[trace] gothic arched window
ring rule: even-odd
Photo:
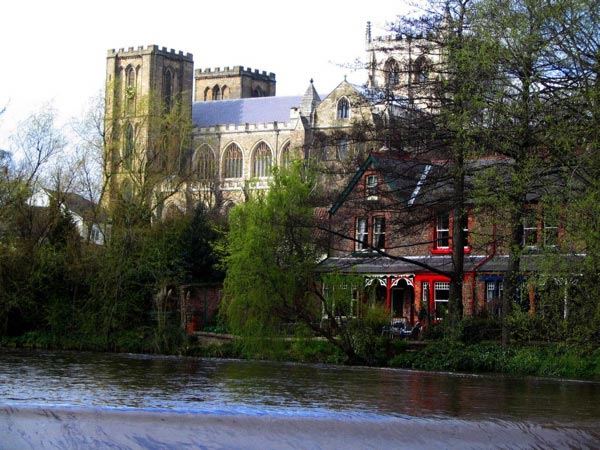
[[[211,90],[208,86],[204,91],[204,101],[208,101],[211,97],[212,93],[211,94]]]
[[[221,100],[221,91],[218,85],[215,85],[212,91],[212,100]]]
[[[400,69],[397,61],[391,58],[385,63],[384,69],[385,75],[385,79],[386,87],[393,87],[397,86],[400,82]]]
[[[252,95],[252,97],[264,97],[265,95],[265,94],[263,90],[260,86],[256,86],[253,90]]]
[[[346,97],[342,97],[338,102],[337,107],[337,118],[340,119],[348,119],[350,114],[350,104],[347,98]]]
[[[166,69],[164,73],[163,82],[164,107],[166,113],[170,113],[173,105],[173,75],[170,69]]]
[[[136,85],[136,76],[135,69],[131,66],[129,66],[126,70],[126,87],[135,89]]]
[[[126,105],[127,113],[131,115],[135,113],[135,107],[136,83],[136,72],[135,67],[129,66],[126,70],[126,75],[125,79],[126,83],[125,90]]]
[[[229,99],[230,95],[230,88],[227,86],[223,86],[221,90],[221,98],[222,100]]]
[[[232,142],[226,149],[224,153],[224,170],[225,178],[241,178],[243,171],[243,157],[242,152],[239,146]]]
[[[127,169],[131,169],[135,143],[135,132],[134,127],[130,122],[125,129],[124,143],[123,154],[123,166]]]
[[[203,145],[195,152],[193,161],[194,165],[193,169],[196,176],[199,180],[214,180],[216,177],[216,159],[213,150],[207,145]]]
[[[426,83],[429,79],[431,67],[430,63],[427,58],[422,55],[418,58],[416,60],[414,64],[414,78],[415,82],[420,83]]]
[[[265,177],[271,175],[272,153],[270,148],[265,142],[261,142],[256,148],[253,154],[253,164],[252,177]]]
[[[280,163],[282,167],[289,167],[291,160],[290,144],[288,141],[283,147],[281,152]]]

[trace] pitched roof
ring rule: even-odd
[[[315,88],[312,79],[310,84],[305,93],[302,99],[301,106],[301,112],[305,115],[311,114],[321,102],[321,99]]]
[[[197,102],[192,105],[192,122],[195,127],[207,127],[219,125],[242,125],[246,123],[271,123],[275,121],[285,123],[290,120],[290,108],[299,108],[302,101],[302,96],[285,96],[281,97],[273,96],[268,97],[263,97],[227,100],[203,102]]]
[[[359,274],[402,274],[420,272],[430,272],[432,268],[444,272],[450,272],[453,270],[452,255],[427,255],[425,256],[415,256],[399,259],[383,256],[330,257],[321,262],[317,268],[317,272],[323,273],[336,272]],[[465,255],[465,270],[468,271],[472,270],[485,259],[485,255]]]
[[[355,174],[329,212],[334,214],[343,203],[359,181],[366,170],[374,168],[382,175],[383,181],[389,188],[390,192],[400,200],[410,206],[421,201],[432,193],[431,180],[436,180],[437,173],[442,169],[440,164],[435,164],[430,161],[420,161],[392,153],[372,153]]]

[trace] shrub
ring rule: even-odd
[[[466,317],[459,323],[456,335],[461,342],[468,343],[478,343],[482,341],[497,340],[501,339],[501,325],[498,319],[473,316]]]

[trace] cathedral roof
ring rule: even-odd
[[[219,125],[241,125],[247,123],[271,123],[275,121],[285,123],[290,122],[290,108],[299,108],[302,101],[302,96],[272,96],[268,97],[263,97],[227,100],[202,102],[197,102],[192,105],[192,119],[194,127],[207,127]]]

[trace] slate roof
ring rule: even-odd
[[[195,127],[207,127],[219,125],[236,125],[279,122],[285,123],[289,122],[290,116],[290,109],[294,107],[299,109],[303,96],[272,96],[270,97],[263,97],[240,99],[202,102],[197,102],[192,105],[192,122]]]
[[[426,256],[406,257],[405,261],[383,256],[329,257],[318,265],[317,272],[321,273],[336,272],[360,274],[400,274],[420,272],[431,272],[420,264],[426,265],[441,271],[452,271],[452,255],[428,255]],[[465,271],[470,271],[485,259],[485,255],[466,255],[464,267]]]
[[[430,161],[421,161],[390,153],[372,153],[354,176],[330,210],[333,215],[360,180],[364,172],[372,166],[382,174],[383,180],[389,187],[392,194],[397,197],[400,202],[405,203],[409,206],[415,204],[429,202],[434,195],[439,195],[444,178],[440,175],[444,165],[434,163]]]
[[[392,274],[401,274],[425,272],[432,272],[420,264],[442,271],[452,272],[452,255],[431,255],[407,257],[402,260],[381,256],[364,255],[366,256],[338,257],[329,257],[318,265],[317,272],[322,273],[336,272],[369,275],[377,274],[381,275]],[[465,273],[476,269],[478,274],[483,275],[491,273],[504,273],[508,268],[508,255],[497,255],[488,260],[486,255],[465,255],[464,264]],[[532,254],[521,257],[521,271],[526,272],[532,272],[539,271],[545,255]],[[562,255],[566,267],[572,268],[583,259],[585,255]]]

